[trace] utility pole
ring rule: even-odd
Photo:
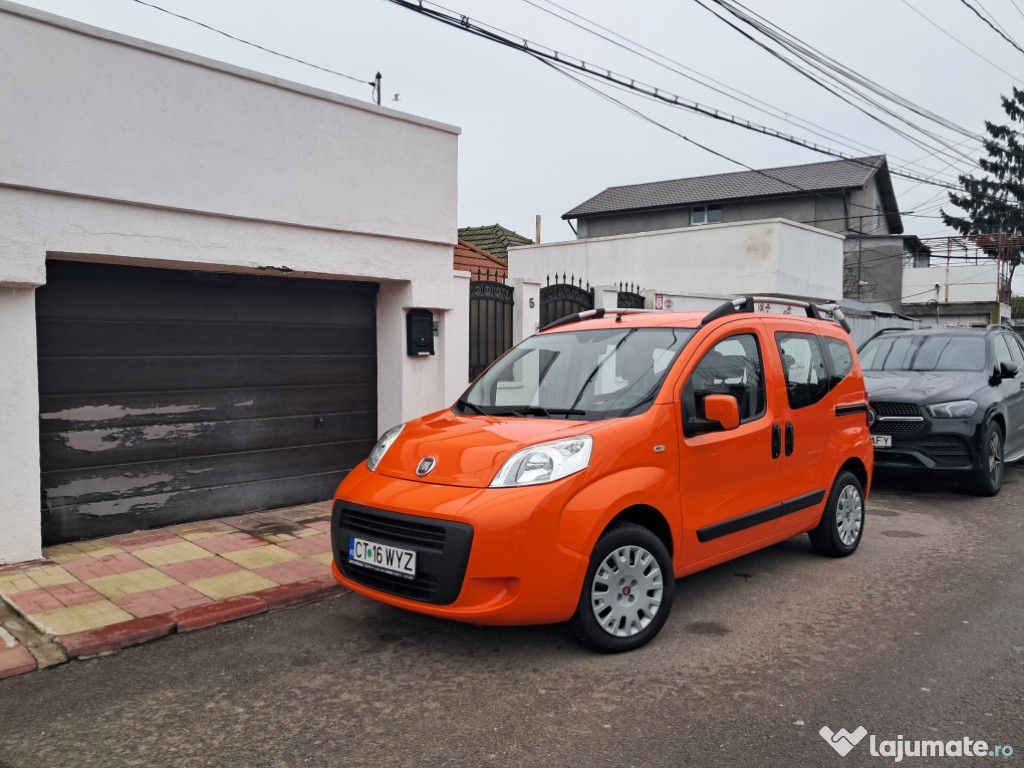
[[[374,80],[369,83],[373,87],[372,97],[378,106],[381,105],[381,86],[382,76],[380,72],[377,72]]]

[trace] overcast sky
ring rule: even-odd
[[[501,224],[531,238],[539,214],[545,243],[575,237],[560,215],[610,186],[829,160],[819,152],[591,81],[584,81],[636,111],[629,111],[530,56],[445,25],[386,0],[152,0],[152,4],[251,43],[341,74],[332,74],[282,58],[134,0],[30,0],[24,4],[101,27],[367,101],[373,97],[369,80],[381,72],[383,105],[460,127],[458,226]],[[858,110],[791,69],[701,5],[725,11],[712,0],[447,0],[426,6],[552,50],[677,97],[854,156],[887,154],[891,168],[955,184],[957,173],[975,171],[984,120],[1006,123],[999,97],[1024,84],[1024,54],[997,32],[1024,47],[1024,0],[746,0],[743,7],[864,78],[974,135],[975,139],[886,101],[911,127],[871,105]],[[948,234],[937,214],[940,204],[951,210],[942,187],[897,177],[895,183],[906,233],[926,237]],[[880,122],[896,125],[916,142]],[[757,34],[730,16],[749,36]]]

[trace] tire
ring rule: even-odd
[[[990,422],[986,428],[980,448],[981,464],[980,468],[973,473],[969,482],[969,488],[975,495],[991,497],[997,495],[1000,490],[1004,474],[1003,431],[996,422]]]
[[[576,611],[569,625],[578,640],[587,647],[606,653],[618,653],[641,647],[655,637],[666,621],[674,599],[675,581],[671,558],[664,543],[648,529],[630,522],[611,526],[599,539],[592,553]]]
[[[863,488],[859,479],[851,471],[843,470],[838,475],[829,494],[821,519],[817,527],[808,534],[813,547],[819,554],[832,557],[843,557],[852,554],[857,548],[862,537],[864,522],[864,505]]]

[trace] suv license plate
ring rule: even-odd
[[[891,435],[872,435],[872,440],[875,447],[884,448],[888,448],[892,447],[892,439]]]
[[[369,568],[411,579],[416,578],[416,551],[391,546],[351,536],[349,540],[349,546],[348,555],[349,561]]]

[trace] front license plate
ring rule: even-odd
[[[872,435],[873,443],[875,447],[884,448],[888,448],[892,447],[892,439],[891,435]]]
[[[391,546],[351,536],[349,540],[348,558],[350,562],[376,570],[410,579],[414,579],[416,575],[416,551]]]

